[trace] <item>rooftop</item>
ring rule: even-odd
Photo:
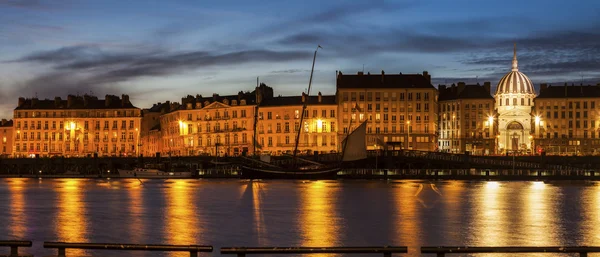
[[[303,97],[305,95],[303,92],[303,96],[280,96],[267,99],[263,100],[259,107],[285,106],[299,106],[303,105]],[[319,99],[320,91],[319,95],[313,96],[309,96],[307,104],[308,106],[321,105],[336,105],[336,99],[335,95],[321,95],[321,102]]]
[[[540,84],[540,94],[535,98],[577,98],[596,97],[600,97],[600,84],[595,86],[589,85],[581,85],[577,86],[573,85],[569,86],[566,83],[562,86],[555,86],[544,84]]]
[[[0,127],[12,127],[13,125],[13,120],[10,120],[2,119],[0,123]]]
[[[439,101],[443,101],[463,99],[494,99],[490,93],[490,82],[485,82],[483,86],[478,84],[474,85],[467,85],[463,82],[459,82],[458,85],[453,84],[448,87],[444,85],[438,85],[439,93]]]
[[[54,109],[137,109],[129,100],[129,95],[122,95],[122,98],[114,95],[106,95],[104,99],[99,99],[95,96],[86,95],[82,96],[69,95],[66,100],[62,100],[60,97],[56,97],[54,100],[46,99],[41,100],[37,98],[27,98],[19,97],[18,105],[14,110],[23,110],[28,109],[32,110],[47,109],[47,110]]]
[[[345,75],[338,71],[336,86],[338,89],[343,88],[427,88],[436,89],[431,83],[431,78],[428,72],[424,71],[423,74],[386,74],[383,70],[381,74],[374,74],[359,72],[355,75]]]

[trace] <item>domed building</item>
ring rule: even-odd
[[[531,124],[532,118],[531,114],[534,101],[536,94],[532,83],[528,77],[518,70],[518,64],[515,45],[512,63],[512,70],[504,76],[498,83],[494,97],[498,123],[498,153],[514,152],[525,153],[531,151],[532,147]]]

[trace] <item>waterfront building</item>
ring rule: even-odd
[[[439,150],[444,152],[459,153],[471,152],[471,154],[482,155],[494,154],[496,149],[495,142],[496,138],[495,125],[494,99],[491,95],[490,88],[490,82],[486,82],[482,85],[467,85],[463,82],[459,82],[457,85],[453,84],[447,88],[444,84],[439,86],[439,143],[438,141]]]
[[[295,146],[297,134],[299,129],[303,130],[300,137],[298,145],[299,153],[306,154],[311,154],[315,152],[322,153],[333,153],[339,151],[337,134],[338,116],[337,117],[338,108],[334,95],[323,95],[319,92],[316,96],[308,96],[304,93],[300,96],[282,96],[266,99],[260,103],[258,112],[257,135],[258,145],[261,153],[268,153],[272,155],[292,154]],[[304,119],[300,125],[302,107],[306,101],[307,107],[304,113]]]
[[[355,75],[344,75],[340,71],[337,75],[336,86],[337,91],[339,116],[338,117],[341,129],[339,133],[340,141],[354,128],[362,122],[367,121],[367,148],[371,150],[384,148],[391,149],[407,149],[427,151],[433,151],[437,149],[438,133],[438,91],[431,83],[431,77],[426,71],[421,74],[385,74],[383,70],[381,74],[374,74],[359,72]]]
[[[559,154],[563,155],[586,154],[596,154],[600,153],[600,114],[595,108],[600,105],[600,84],[593,86],[576,86],[572,85],[556,86],[541,84],[539,95],[534,99],[535,107],[533,114],[534,116],[534,133],[536,149],[539,153],[543,151],[552,155]]]
[[[57,96],[54,100],[33,98],[29,99],[19,98],[18,105],[14,110],[13,155],[17,157],[52,156],[80,157],[96,155],[102,156],[134,156],[138,154],[139,137],[141,118],[141,110],[130,103],[128,94],[121,97],[107,94],[105,100],[89,95],[79,96],[69,95],[66,101]]]
[[[273,89],[262,83],[254,92],[240,92],[236,95],[221,96],[213,93],[213,97],[189,96],[182,98],[182,103],[176,108],[172,107],[170,111],[160,116],[160,127],[162,131],[162,145],[163,155],[176,156],[183,156],[206,155],[232,156],[244,154],[252,154],[253,145],[254,121],[257,104],[263,99],[272,97]]]
[[[494,96],[495,100],[495,105],[498,115],[497,121],[498,125],[498,153],[514,153],[525,154],[532,153],[533,142],[532,127],[533,116],[532,115],[532,110],[536,93],[532,83],[526,75],[519,71],[515,44],[512,63],[512,70],[500,79]]]
[[[140,137],[141,137],[141,143],[140,147],[141,151],[141,155],[146,156],[155,156],[162,151],[162,143],[163,143],[160,126],[160,116],[168,112],[170,106],[170,102],[168,101],[165,103],[161,103],[155,104],[150,108],[142,110],[142,121]]]
[[[11,156],[12,154],[13,140],[13,121],[11,120],[2,119],[0,123],[0,158],[6,158]]]

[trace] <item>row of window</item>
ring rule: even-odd
[[[557,110],[560,102],[562,109],[566,109],[565,108],[567,104],[570,110],[574,108],[579,110],[582,105],[584,110],[588,108],[588,101],[581,101],[583,102],[575,101],[576,102],[571,101],[565,102],[566,101],[557,102],[559,101],[549,102],[544,102],[540,101],[541,102],[536,102],[536,104],[540,105],[535,107],[540,107],[540,109],[547,108],[545,109],[549,109],[552,107]],[[589,101],[589,105],[591,109],[594,109],[596,104],[595,101]]]
[[[241,143],[244,144],[248,143],[248,138],[246,133],[242,133],[241,136],[237,134],[230,135],[224,135],[222,138],[221,135],[217,135],[214,137],[210,136],[204,137],[202,136],[185,138],[185,141],[181,139],[175,139],[177,140],[169,139],[163,139],[164,148],[175,147],[179,147],[183,146],[190,147],[209,146],[213,146],[213,144],[221,144],[225,143],[225,145],[232,143],[235,144]],[[231,137],[232,141],[230,141]]]
[[[26,111],[15,111],[16,118],[73,118],[80,117],[78,118],[87,117],[100,117],[104,118],[109,117],[139,117],[139,110],[131,110],[127,111],[123,110],[111,110],[107,111],[63,111],[59,112],[53,111],[54,112]]]
[[[34,122],[36,121],[27,122],[29,121],[23,121],[23,125],[21,128],[21,121],[17,121],[15,129],[21,129],[25,130],[29,129],[46,130],[53,129],[51,130],[62,129],[66,129],[68,130],[73,129],[77,129],[81,128],[81,122],[76,122],[52,121],[51,124],[48,120],[43,122],[41,121]],[[135,129],[135,120],[129,120],[129,126],[127,126],[128,122],[127,120],[121,120],[121,129]],[[95,125],[94,129],[98,130],[100,129],[101,121],[90,122]],[[83,121],[83,129],[88,130],[90,123],[89,121]],[[119,121],[112,121],[112,129],[118,129]],[[104,129],[109,129],[110,121],[103,121]]]
[[[24,144],[16,143],[15,146],[15,152],[58,152],[63,153],[63,145],[64,147],[64,151],[69,152],[78,152],[82,149],[85,153],[91,151],[109,153],[107,152],[115,153],[122,152],[120,153],[131,152],[131,153],[135,152],[135,144],[120,144],[119,148],[117,144],[111,144],[111,149],[107,143],[102,146],[98,145],[94,145],[84,144],[82,148],[80,148],[79,144],[69,145],[71,144],[62,145],[64,144],[32,143],[22,143]]]
[[[479,103],[478,105],[474,104],[465,103],[464,105],[464,109],[467,110],[475,110],[477,109],[481,110],[485,108],[485,110],[491,110],[490,107],[490,103],[484,103],[486,104]],[[460,109],[460,104],[458,103],[440,103],[440,107],[439,107],[443,112],[450,111],[459,111]]]
[[[319,142],[319,137],[315,135],[312,136],[312,140],[309,141],[309,136],[305,134],[298,146],[304,147],[313,146],[327,146],[328,144],[328,137],[330,138],[329,145],[335,146],[337,141],[335,135],[331,136],[322,135],[320,138],[320,145]],[[272,136],[267,136],[266,146],[265,143],[265,137],[260,137],[259,139],[260,143],[259,144],[263,146],[273,147],[274,146],[284,147],[288,147],[296,143],[295,138],[291,138],[290,136],[285,136],[282,141],[280,137],[275,137],[275,144]]]
[[[312,110],[312,118],[334,118],[336,117],[335,110],[329,110],[329,117],[326,115],[328,114],[327,110],[321,110],[321,116],[318,116],[319,113],[318,110]],[[266,112],[267,116],[266,117],[267,120],[277,119],[281,119],[282,117],[278,114],[273,115],[273,112]],[[294,119],[299,119],[300,117],[299,110],[295,110],[294,113]],[[262,120],[265,119],[264,114],[264,112],[259,112],[258,118]],[[304,113],[304,118],[309,118],[309,110],[305,110]],[[287,114],[283,116],[284,119],[288,119],[292,118]]]
[[[413,94],[414,94],[415,98],[414,99],[418,101],[423,100],[428,101],[430,98],[430,92],[419,93],[421,92],[416,93],[411,93],[413,92],[408,93],[386,92],[349,92],[343,92],[342,97],[343,101],[357,101],[357,95],[359,101],[365,101],[365,95],[366,97],[366,101],[381,101],[383,98],[383,101],[398,101],[396,100],[405,101],[405,95],[407,100],[413,100]]]
[[[63,140],[63,133],[61,132],[56,133],[54,132],[49,133],[45,131],[43,135],[41,132],[31,132],[29,133],[25,132],[23,133],[17,133],[15,139],[20,140],[27,141],[28,139],[33,141],[34,140]],[[67,141],[71,140],[71,133],[67,132],[64,133],[64,137]],[[84,141],[88,141],[89,137],[88,138],[89,133],[83,133],[83,136],[81,137]],[[128,136],[129,141],[134,139],[134,133],[129,131]],[[108,140],[110,135],[106,131],[103,135],[103,140]],[[94,138],[97,142],[100,138],[100,133],[96,132],[94,135]],[[121,132],[121,140],[126,140],[126,132]],[[115,131],[112,138],[115,139],[117,138],[117,134]],[[79,140],[81,136],[74,136],[75,140]]]

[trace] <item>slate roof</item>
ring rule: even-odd
[[[577,86],[572,86],[574,85],[568,86],[567,85],[561,86],[552,86],[550,85],[545,88],[542,85],[540,88],[540,94],[535,98],[577,98],[596,97],[600,97],[600,85],[594,86],[581,86],[583,85]]]
[[[33,110],[44,109],[121,109],[138,109],[128,100],[128,96],[124,95],[124,99],[122,99],[117,96],[111,95],[107,95],[105,99],[98,99],[97,97],[85,95],[86,96],[69,96],[65,101],[58,97],[53,100],[49,99],[42,99],[32,98],[30,99],[20,98],[19,103],[15,110],[20,110],[29,109]],[[71,103],[69,106],[69,99],[71,99]]]
[[[484,86],[478,85],[465,85],[461,91],[458,90],[458,86],[453,85],[444,89],[443,85],[439,87],[439,101],[445,101],[463,99],[493,99],[493,96],[486,90]]]
[[[336,86],[338,89],[343,88],[430,88],[434,89],[435,87],[431,84],[430,80],[421,74],[367,74],[362,74],[344,75],[340,72],[337,77]]]
[[[6,120],[4,124],[0,123],[0,127],[12,127],[13,125],[13,120],[8,120],[7,122]]]
[[[178,109],[181,110],[185,110],[187,107],[187,103],[191,103],[193,109],[196,109],[196,103],[200,103],[203,109],[205,102],[209,101],[209,104],[216,102],[224,103],[223,102],[226,98],[228,101],[228,105],[232,105],[232,100],[237,100],[237,106],[239,106],[242,99],[246,101],[246,105],[256,105],[256,93],[245,92],[247,93],[240,92],[239,94],[235,95],[231,95],[221,96],[217,94],[213,94],[213,96],[209,97],[203,97],[200,95],[196,95],[196,97],[189,95],[182,99],[182,103]]]
[[[264,99],[261,103],[259,107],[284,106],[302,106],[302,96],[278,96],[280,97],[275,97],[268,99]],[[318,102],[318,96],[312,96],[308,97],[308,106],[321,105],[336,105],[336,99],[335,95],[322,95],[321,102]]]

